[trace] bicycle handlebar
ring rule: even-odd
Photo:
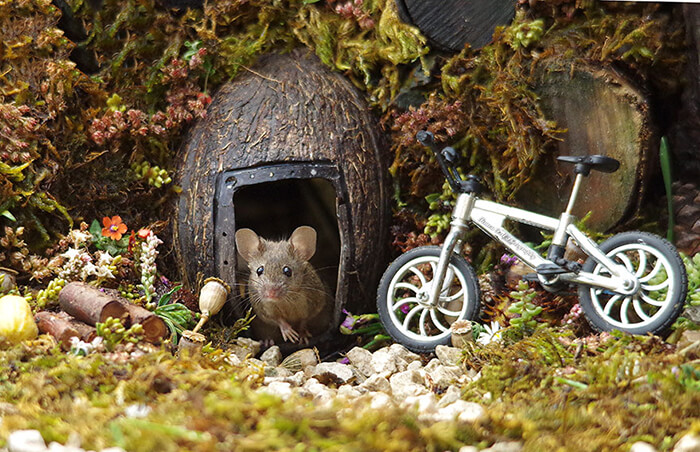
[[[425,130],[421,130],[415,135],[418,142],[432,150],[437,159],[441,169],[445,176],[450,186],[454,192],[462,192],[464,188],[461,183],[464,181],[457,171],[457,164],[459,160],[459,155],[455,149],[451,147],[447,147],[440,151],[436,147],[434,139],[434,135],[430,132]]]

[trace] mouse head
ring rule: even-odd
[[[303,284],[304,271],[303,266],[313,255],[316,249],[316,231],[310,226],[301,226],[294,231],[289,240],[277,242],[263,239],[250,229],[241,229],[236,232],[235,241],[238,252],[247,263],[250,270],[250,279],[251,287],[260,294],[262,299],[277,299],[282,298],[289,287],[297,287]]]

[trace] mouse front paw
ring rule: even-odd
[[[280,331],[282,335],[283,340],[294,343],[300,342],[301,336],[287,323],[283,321],[280,321],[279,324]]]

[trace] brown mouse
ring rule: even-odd
[[[247,263],[250,274],[248,282],[248,292],[255,316],[268,326],[263,330],[261,339],[278,339],[280,332],[282,340],[298,343],[308,343],[309,338],[327,330],[330,321],[331,297],[312,265],[308,262],[316,250],[316,231],[310,226],[301,226],[294,231],[288,240],[274,241],[261,238],[252,229],[241,229],[236,232],[235,240],[238,253]]]

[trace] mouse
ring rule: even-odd
[[[247,284],[247,291],[254,314],[264,325],[256,329],[261,339],[274,343],[281,339],[286,342],[307,344],[313,336],[320,334],[328,329],[332,307],[331,296],[309,260],[315,254],[317,243],[317,234],[315,229],[309,226],[301,226],[295,229],[288,240],[275,241],[262,238],[251,229],[245,228],[238,230],[235,235],[235,241],[238,254],[246,263],[250,273]]]

